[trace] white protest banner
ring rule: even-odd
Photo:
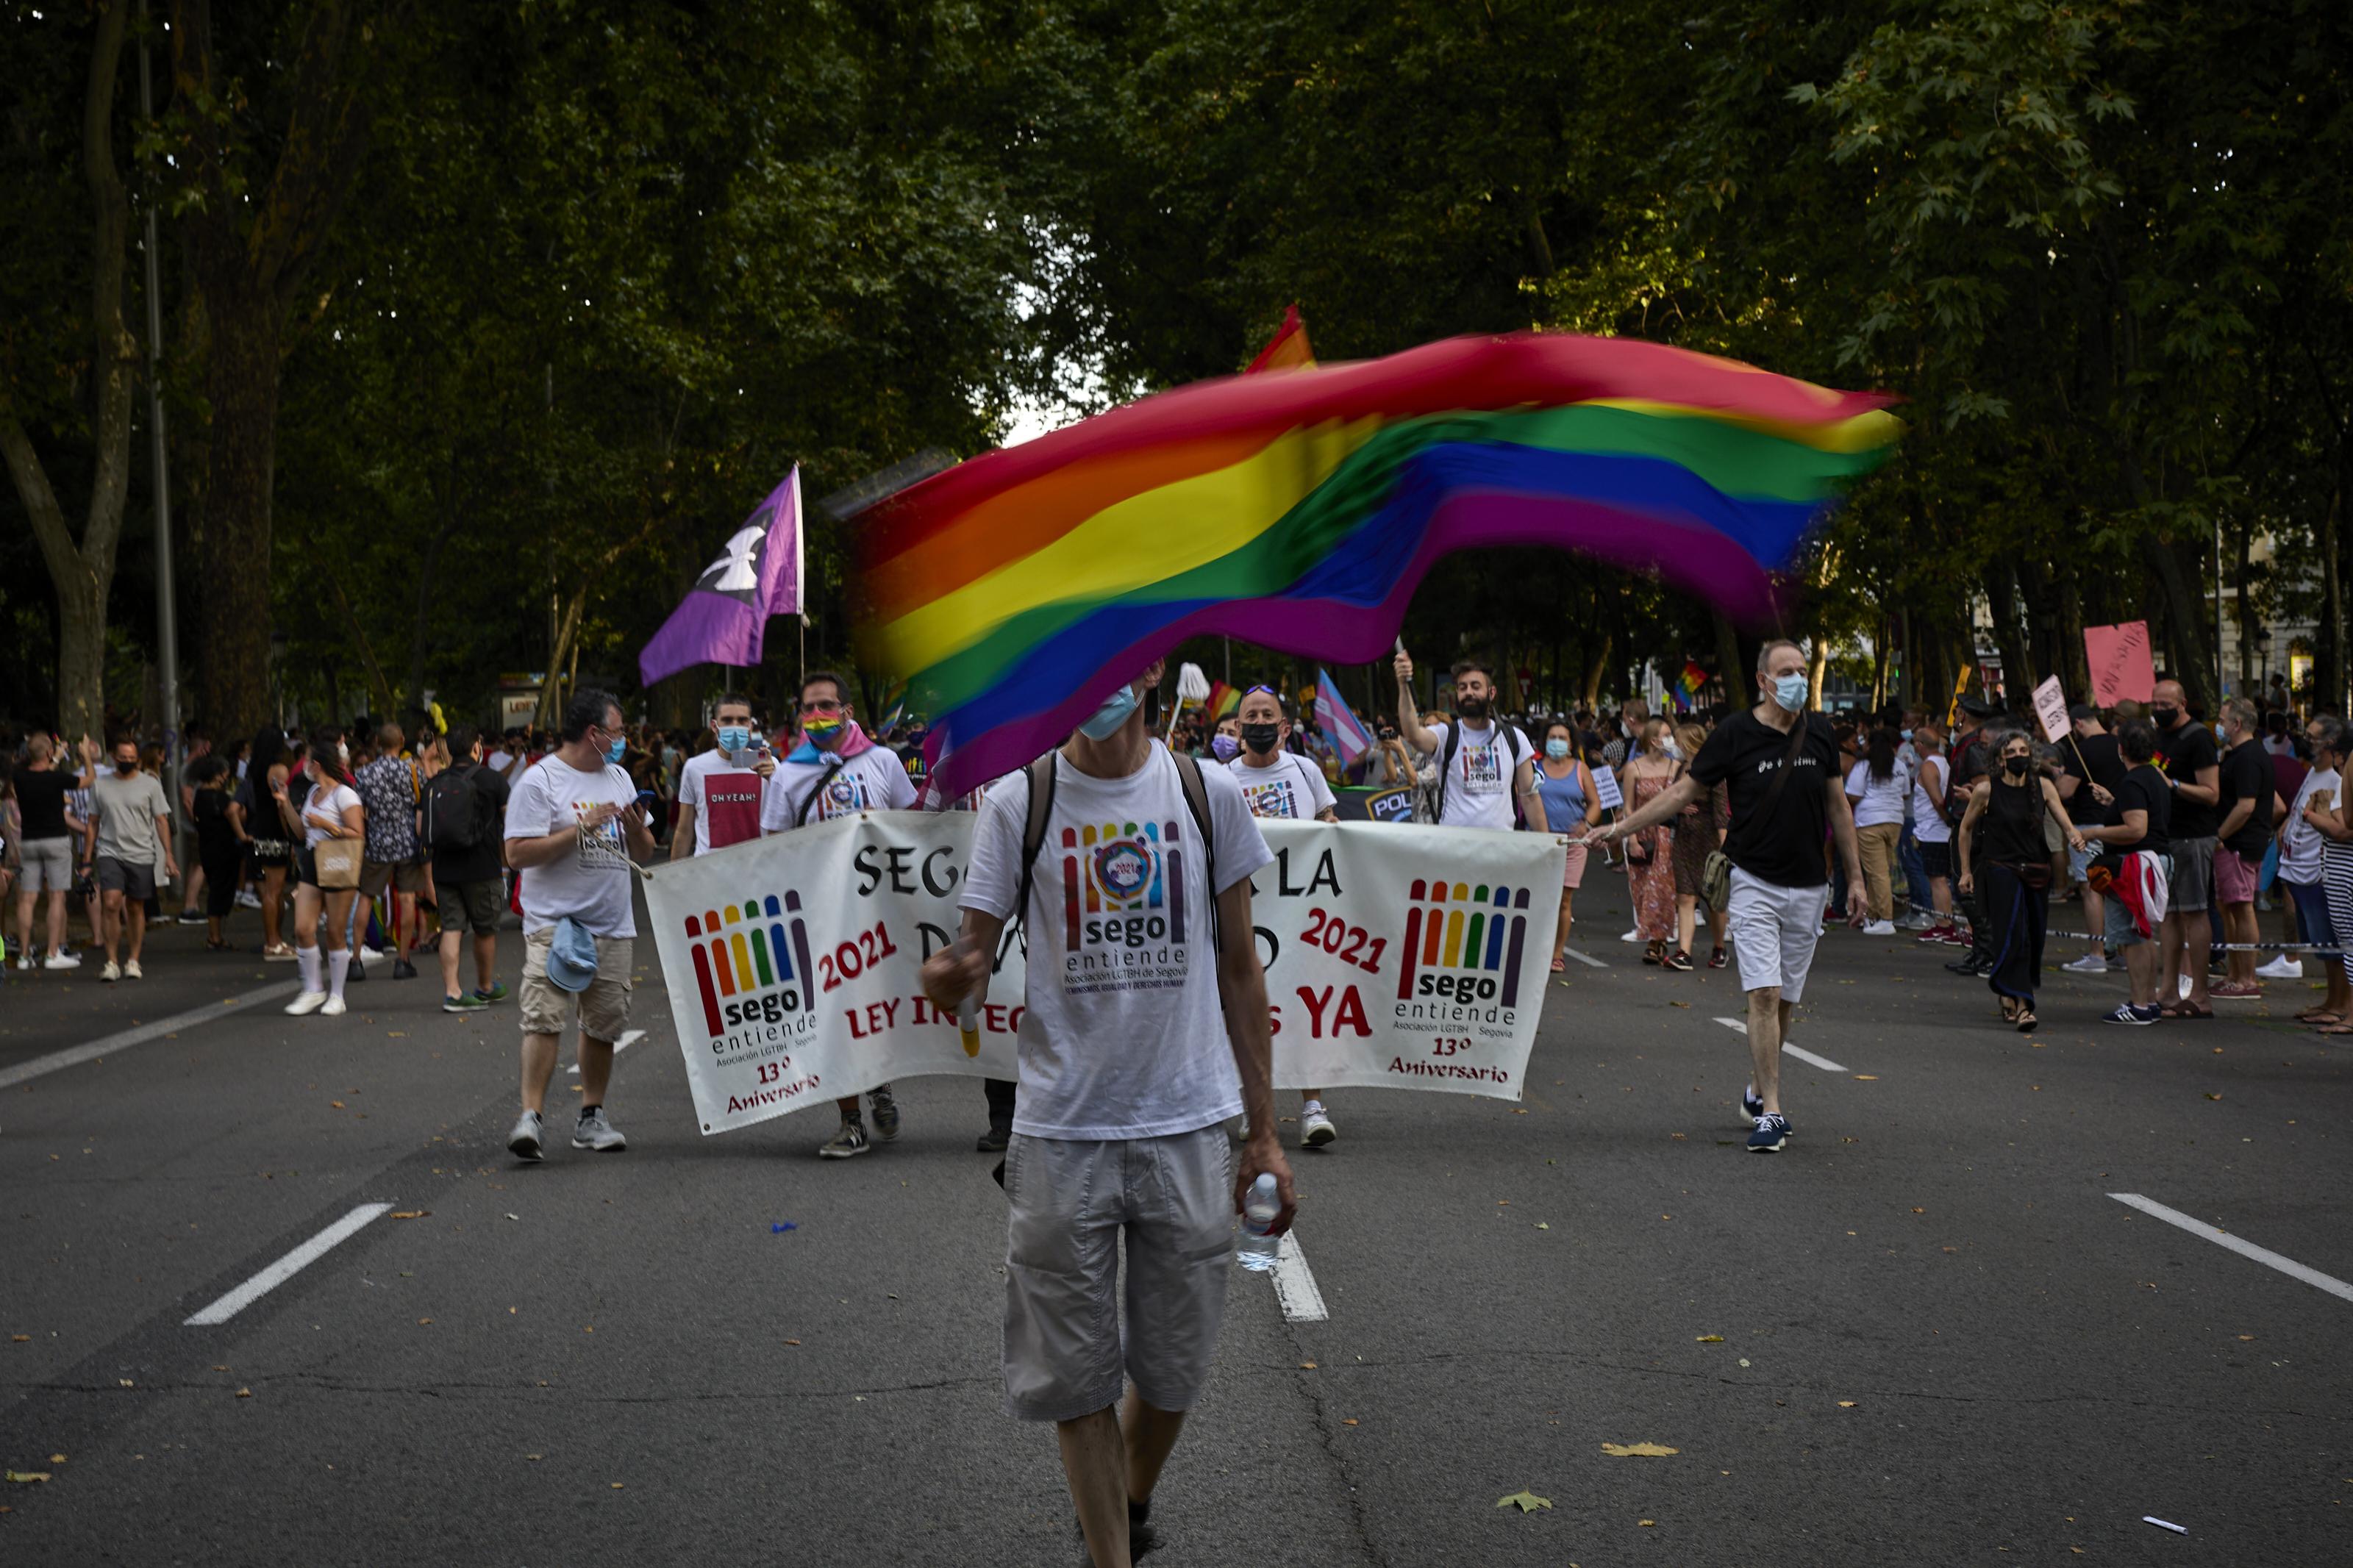
[[[2033,708],[2047,742],[2054,745],[2061,744],[2071,731],[2067,705],[2059,678],[2054,674],[2036,688],[2032,694]]]
[[[1622,807],[1623,798],[1619,783],[1612,770],[1605,764],[1594,764],[1589,767],[1595,784],[1597,799],[1602,809],[1612,810]]]
[[[869,813],[651,868],[645,886],[651,924],[700,1123],[706,1133],[722,1132],[902,1078],[936,1074],[1016,1079],[1015,1047],[1026,984],[1022,930],[1008,926],[981,1016],[978,1055],[967,1058],[954,1022],[923,999],[919,967],[959,929],[957,898],[975,819],[970,814]],[[1451,1090],[1518,1100],[1546,985],[1565,850],[1552,835],[1411,826],[1268,821],[1260,824],[1277,859],[1253,878],[1253,920],[1272,1012],[1275,1085],[1285,1088],[1385,1087]],[[1106,942],[1132,925],[1148,933],[1153,915],[1090,921],[1088,914],[1120,914],[1092,887],[1069,917]],[[1040,854],[1040,885],[1054,875]]]

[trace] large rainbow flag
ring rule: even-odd
[[[937,769],[951,794],[1017,767],[1058,744],[1110,691],[1190,636],[1224,634],[1333,662],[1366,662],[1387,653],[1415,587],[1436,559],[1464,547],[1545,543],[1651,574],[1743,620],[1771,614],[1775,580],[1841,486],[1875,467],[1899,429],[1881,395],[1836,392],[1726,360],[1641,341],[1522,334],[1450,340],[1379,360],[1199,383],[1145,399],[937,474],[878,507],[861,545],[868,649],[932,719]]]

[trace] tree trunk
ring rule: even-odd
[[[197,712],[218,734],[249,734],[269,718],[274,447],[279,395],[279,316],[275,306],[234,274],[208,287],[212,334],[206,385],[210,416],[206,517],[197,560],[200,579]]]
[[[1744,659],[1738,634],[1727,617],[1719,612],[1713,615],[1716,656],[1720,666],[1719,676],[1725,704],[1736,708],[1742,705],[1742,697],[1749,686],[1747,664]]]
[[[2310,711],[2337,711],[2347,687],[2347,646],[2343,570],[2340,552],[2346,489],[2340,464],[2338,482],[2333,487],[2318,532],[2318,552],[2323,575],[2323,601],[2310,699]]]
[[[1614,634],[1605,634],[1599,653],[1588,670],[1584,685],[1583,706],[1599,713],[1601,682],[1608,667],[1614,646]]]
[[[2170,674],[2179,680],[2192,707],[2211,717],[2217,715],[2215,666],[2208,652],[2208,637],[2200,626],[2205,617],[2195,570],[2185,571],[2179,548],[2146,535],[2141,542],[2144,563],[2155,579],[2173,637],[2175,658]]]
[[[2021,705],[2037,681],[2021,623],[2016,583],[2010,564],[2005,561],[1989,563],[1982,574],[1991,613],[1993,639],[2001,659],[2004,701],[2012,708]]]
[[[2257,664],[2259,632],[2251,581],[2252,574],[2251,549],[2253,529],[2250,524],[2242,526],[2238,532],[2236,569],[2237,584],[2236,605],[2239,642],[2239,690],[2242,695],[2259,694],[2261,689],[2261,673]]]

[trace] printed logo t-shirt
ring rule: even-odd
[[[1224,1024],[1211,934],[1211,899],[1270,863],[1271,857],[1231,774],[1214,767],[1201,770],[1215,841],[1216,889],[1209,888],[1204,851],[1172,756],[1156,744],[1138,773],[1117,781],[1092,778],[1058,756],[1054,804],[1025,913],[1029,992],[1018,1034],[1019,1090],[1014,1131],[1074,1142],[1165,1137],[1208,1126],[1241,1111],[1240,1086]],[[961,906],[1008,919],[1020,884],[1027,784],[992,789],[980,806]]]
[[[1828,880],[1824,853],[1827,826],[1827,783],[1835,779],[1839,759],[1834,731],[1825,715],[1809,712],[1799,716],[1806,727],[1805,740],[1792,764],[1790,758],[1793,736],[1766,723],[1747,710],[1725,720],[1709,735],[1692,764],[1691,774],[1705,786],[1729,782],[1731,825],[1724,850],[1736,867],[1764,881],[1788,888],[1820,888]],[[1764,814],[1775,778],[1787,765],[1796,770],[1773,799],[1771,815]]]
[[[1335,805],[1335,797],[1320,771],[1294,753],[1279,752],[1266,767],[1254,767],[1242,756],[1227,763],[1253,817],[1312,820]]]
[[[780,763],[765,791],[760,821],[764,831],[777,832],[870,810],[905,810],[915,806],[916,794],[897,754],[878,744],[839,764]],[[804,818],[801,808],[814,791],[818,792]]]
[[[1511,795],[1515,756],[1524,760],[1532,752],[1524,734],[1512,726],[1491,724],[1476,729],[1465,725],[1445,785],[1440,826],[1509,829],[1515,826]],[[1440,723],[1428,727],[1437,744],[1437,754],[1442,761],[1450,725]]]
[[[724,752],[715,749],[696,754],[684,763],[678,788],[679,803],[694,807],[694,853],[700,854],[759,837],[766,783],[754,769],[734,763]]]
[[[564,916],[573,917],[596,937],[630,938],[635,936],[628,852],[621,823],[616,818],[579,837],[575,851],[554,861],[527,867],[521,873],[523,923],[527,933],[552,927]],[[503,835],[508,839],[545,837],[575,824],[590,806],[603,802],[624,807],[635,803],[637,789],[624,770],[608,764],[595,772],[575,771],[552,753],[529,768],[511,791]]]

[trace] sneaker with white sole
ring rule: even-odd
[[[583,1108],[578,1117],[572,1140],[573,1147],[587,1149],[601,1152],[624,1151],[627,1146],[626,1137],[614,1128],[602,1107]]]
[[[250,889],[240,889],[236,896],[236,904],[241,908],[258,910],[261,908],[261,900]]]
[[[185,908],[176,917],[175,923],[179,925],[200,925],[206,923],[206,916],[201,911]]]
[[[1868,921],[1862,929],[1861,934],[1871,937],[1891,937],[1897,934],[1897,928],[1893,921]]]
[[[1645,940],[1638,927],[1622,934],[1620,940],[1625,942],[1641,942]]]
[[[1764,1114],[1763,1102],[1752,1084],[1745,1087],[1742,1098],[1742,1107],[1745,1117],[1754,1125]]]
[[[328,1000],[328,994],[323,991],[302,992],[282,1010],[285,1014],[290,1016],[305,1016],[319,1011]]]
[[[41,967],[47,970],[68,970],[80,967],[82,960],[78,956],[63,951],[50,954],[42,961]]]
[[[1779,1113],[1765,1112],[1759,1116],[1747,1142],[1748,1152],[1755,1153],[1778,1152],[1783,1149],[1792,1131],[1787,1118]]]
[[[2104,974],[2107,973],[2108,961],[2099,952],[2090,953],[2060,966],[2065,972],[2081,974]]]
[[[871,1145],[861,1119],[853,1118],[842,1121],[835,1136],[820,1146],[817,1152],[820,1158],[847,1159],[868,1152]]]
[[[522,1113],[511,1132],[506,1145],[512,1154],[521,1161],[537,1163],[543,1159],[542,1115],[537,1111],[526,1110]]]
[[[2141,1008],[2126,1002],[2101,1017],[2102,1022],[2138,1026],[2153,1026],[2161,1020],[2161,1009],[2154,1005]]]
[[[2302,961],[2283,953],[2271,963],[2259,966],[2255,972],[2260,976],[2272,979],[2295,980],[2304,978]]]
[[[99,978],[101,982],[111,983],[121,980],[121,969],[115,961],[109,960],[100,971]]]
[[[131,979],[143,978],[143,972],[138,960],[134,958],[124,961],[121,967],[121,973],[124,978]]]
[[[1301,1116],[1303,1147],[1314,1148],[1326,1147],[1337,1139],[1336,1126],[1325,1111],[1321,1100],[1308,1102],[1303,1106]]]
[[[901,1125],[901,1113],[890,1086],[883,1085],[871,1091],[869,1098],[873,1118],[873,1138],[879,1142],[892,1142],[898,1135]]]
[[[330,994],[318,1010],[321,1016],[343,1016],[347,1011],[347,1004],[343,996]]]

